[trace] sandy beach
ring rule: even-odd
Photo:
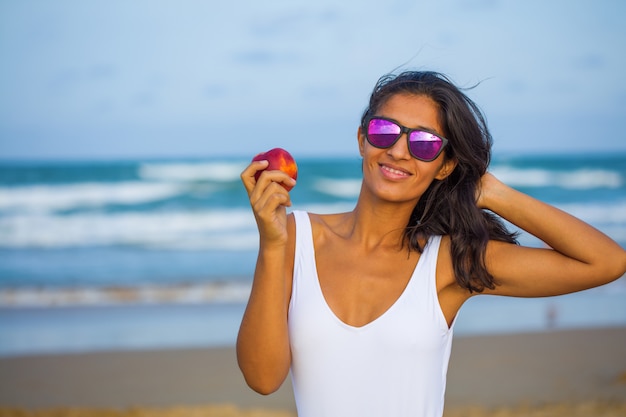
[[[108,352],[0,358],[0,416],[108,416],[211,416],[236,417],[241,416],[270,417],[296,416],[289,380],[275,395],[260,396],[247,388],[237,367],[233,348]],[[445,417],[480,416],[554,416],[583,417],[626,416],[626,327],[588,330],[572,330],[542,333],[461,337],[455,338],[449,371]]]

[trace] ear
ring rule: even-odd
[[[362,158],[364,154],[365,138],[363,131],[362,133],[362,128],[359,126],[357,133],[357,137],[360,155]]]
[[[443,180],[449,176],[454,170],[457,166],[458,162],[456,158],[452,159],[446,159],[435,177],[435,179],[439,180]]]

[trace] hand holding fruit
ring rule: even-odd
[[[297,166],[292,156],[285,149],[276,148],[269,151],[256,155],[249,166],[241,174],[242,181],[248,193],[261,238],[266,245],[270,242],[284,244],[287,238],[287,224],[286,207],[292,206],[289,191],[294,187],[297,174]],[[266,172],[262,179],[262,172]]]

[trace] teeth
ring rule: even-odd
[[[398,170],[385,166],[383,166],[383,170],[384,169],[391,173],[398,175],[408,175],[406,172]]]

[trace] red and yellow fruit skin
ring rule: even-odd
[[[279,170],[285,173],[295,180],[297,176],[298,169],[295,160],[289,152],[281,148],[273,148],[271,150],[257,154],[252,160],[253,161],[267,160],[269,164],[265,170]],[[294,187],[283,184],[281,184],[288,192]],[[255,180],[257,180],[263,171],[258,171],[255,175]]]

